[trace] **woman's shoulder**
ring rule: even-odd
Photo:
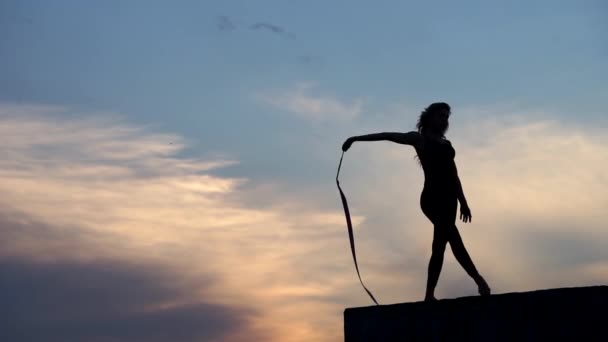
[[[419,138],[423,138],[423,136],[420,132],[416,131],[410,131],[405,133],[403,134],[405,134],[412,137]]]
[[[423,134],[418,132],[414,132],[417,133],[420,137],[420,139],[427,142],[444,143],[450,143],[450,142],[447,138],[443,137],[434,136],[429,134]]]
[[[449,141],[445,136],[441,136],[443,137],[431,137],[430,139],[437,143],[442,144],[451,145],[450,139]]]
[[[416,131],[408,131],[410,132],[403,133],[406,138],[407,141],[408,139],[409,144],[417,148],[421,148],[423,147],[425,138],[424,137],[420,132]]]

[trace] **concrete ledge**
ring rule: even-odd
[[[591,287],[565,288],[501,294],[484,297],[475,296],[440,300],[434,303],[416,302],[354,308],[347,308],[344,312],[344,334],[346,342],[369,341],[557,341],[608,341],[608,286],[593,286]]]

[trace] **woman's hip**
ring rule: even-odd
[[[447,221],[454,223],[456,218],[457,202],[457,196],[454,194],[438,192],[434,192],[426,190],[422,192],[420,199],[420,205],[423,212],[434,224],[440,221]]]

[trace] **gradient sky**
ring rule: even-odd
[[[347,136],[376,132],[413,130],[420,111],[431,102],[446,101],[453,107],[448,136],[456,149],[460,177],[473,214],[472,223],[456,223],[475,263],[495,293],[608,284],[608,175],[608,113],[604,103],[608,96],[608,7],[604,1],[226,1],[0,1],[0,291],[5,299],[0,318],[10,328],[0,331],[0,339],[15,341],[341,341],[343,309],[372,304],[356,278],[335,177],[341,144]],[[382,305],[423,299],[433,229],[418,207],[423,178],[412,148],[386,142],[356,143],[345,157],[340,181],[350,202],[362,277]],[[475,295],[476,288],[448,249],[436,294],[439,299]]]

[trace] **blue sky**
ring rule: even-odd
[[[161,302],[189,291],[214,294],[215,302],[201,305],[182,299],[167,302],[188,304],[183,311],[208,318],[206,307],[222,306],[222,316],[212,317],[236,328],[216,331],[218,340],[238,339],[244,332],[278,340],[340,340],[342,308],[368,304],[350,263],[346,232],[334,179],[342,141],[351,135],[382,131],[412,131],[421,110],[435,100],[452,104],[450,138],[457,149],[457,163],[479,228],[461,234],[490,273],[496,292],[507,292],[568,284],[568,278],[552,273],[529,280],[549,263],[554,269],[577,264],[578,285],[595,284],[608,276],[607,246],[601,241],[608,180],[605,176],[607,112],[608,7],[603,1],[311,1],[301,2],[269,1],[5,1],[0,2],[0,109],[5,153],[11,157],[0,164],[3,233],[14,246],[2,256],[5,267],[27,264],[26,272],[42,272],[38,264],[53,260],[58,275],[106,262],[127,285],[152,276],[147,267],[131,279],[119,265],[161,265],[189,281],[181,288],[163,292],[151,286],[149,301]],[[423,180],[412,150],[386,143],[358,144],[345,156],[344,183],[356,217],[364,277],[394,302],[418,300],[422,295],[431,237],[416,202]],[[453,263],[439,281],[438,296],[451,297],[475,294],[459,266]],[[214,260],[212,250],[224,256],[221,266],[194,268],[202,260]],[[228,270],[237,269],[251,278],[245,290]],[[511,253],[515,247],[521,256],[496,269],[490,267]],[[56,244],[29,233],[33,229],[57,238]],[[573,239],[572,250],[562,258],[552,257]],[[386,275],[409,266],[408,279]],[[125,239],[124,246],[111,249],[105,240]],[[568,233],[569,223],[582,229],[589,235]],[[78,251],[90,249],[95,263]],[[290,327],[278,318],[301,322]],[[504,247],[488,248],[489,240]],[[533,247],[538,239],[542,253]],[[192,334],[192,340],[209,336]],[[20,275],[13,273],[17,288]]]
[[[279,130],[292,130],[301,123],[286,119],[269,108],[252,103],[250,95],[260,89],[283,89],[299,82],[317,82],[318,92],[328,92],[341,99],[361,98],[365,100],[362,116],[371,116],[393,103],[404,103],[418,109],[433,101],[444,100],[456,107],[471,104],[513,103],[519,106],[549,107],[562,117],[601,118],[601,104],[597,99],[606,95],[606,78],[605,7],[600,1],[575,2],[494,2],[472,1],[460,3],[384,1],[371,6],[365,2],[324,3],[246,2],[78,2],[62,1],[51,3],[7,1],[3,6],[3,78],[0,84],[4,100],[68,105],[86,109],[120,112],[137,122],[165,127],[195,140],[197,153],[220,151],[248,159],[251,170],[260,175],[272,172],[256,162],[272,151]],[[257,23],[269,23],[285,30],[284,34],[250,28]],[[413,115],[404,119],[402,129],[412,129]],[[219,30],[220,16],[225,16],[230,25]],[[293,135],[294,140],[307,139],[308,130],[299,130],[304,136]]]

